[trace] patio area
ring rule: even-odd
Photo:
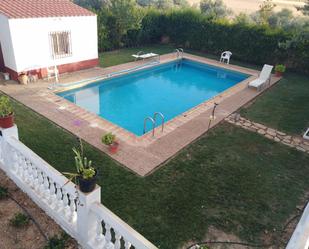
[[[115,125],[81,108],[54,94],[53,91],[48,89],[51,84],[47,82],[41,81],[24,86],[12,82],[0,86],[0,90],[67,130],[86,141],[100,150],[107,153],[107,148],[103,146],[100,139],[104,133],[109,132],[115,133],[120,144],[120,149],[118,153],[110,156],[137,174],[144,176],[152,172],[183,148],[206,132],[214,103],[218,103],[219,105],[216,111],[216,119],[211,123],[210,128],[216,125],[232,113],[255,98],[262,93],[247,87],[248,82],[258,76],[258,71],[238,66],[219,63],[213,60],[202,57],[189,54],[184,54],[184,58],[186,58],[229,69],[231,69],[252,75],[251,77],[224,92],[212,99],[203,103],[166,123],[164,132],[162,134],[157,127],[156,132],[156,136],[153,138],[151,133],[138,137]],[[61,76],[60,81],[62,84],[75,82],[80,82],[81,85],[86,84],[85,80],[97,77],[103,77],[108,74],[115,72],[140,66],[143,62],[140,61],[136,62],[131,62],[106,68],[95,68],[74,73],[66,74]],[[161,56],[161,63],[165,63],[176,59],[174,53]],[[280,78],[272,77],[270,86],[278,82]]]

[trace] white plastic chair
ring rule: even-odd
[[[252,81],[248,84],[248,87],[253,87],[257,89],[258,91],[262,89],[262,88],[266,83],[268,81],[270,85],[271,77],[271,71],[272,73],[273,66],[265,64],[258,78]]]
[[[55,78],[55,80],[58,84],[59,80],[59,72],[56,65],[52,67],[48,67],[46,68],[47,72],[47,79],[48,81],[53,78]]]
[[[228,51],[224,51],[221,55],[220,60],[220,62],[224,62],[222,63],[226,62],[228,65],[229,63],[231,55],[232,57],[232,52]]]

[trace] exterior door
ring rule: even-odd
[[[2,51],[1,44],[0,42],[0,73],[2,71],[3,72],[5,68],[5,65]]]

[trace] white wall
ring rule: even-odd
[[[15,19],[9,19],[14,52],[15,54],[16,68],[11,68],[18,72],[24,71],[32,69],[43,68],[48,66],[65,64],[98,58],[97,35],[97,21],[96,16],[79,16],[77,17],[61,17],[39,18]],[[59,59],[53,59],[52,56],[49,37],[49,33],[57,31],[71,31],[72,47],[72,56]]]
[[[2,49],[4,61],[5,61],[5,66],[10,68],[14,70],[16,67],[14,56],[14,53],[11,40],[11,35],[9,27],[9,23],[7,17],[1,14],[0,15],[0,41]]]

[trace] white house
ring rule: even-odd
[[[98,62],[97,31],[97,18],[95,14],[88,10],[74,4],[68,0],[0,0],[0,71],[9,73],[12,79],[16,79],[20,73],[27,72],[36,73],[40,77],[45,77],[47,73],[46,68],[56,65],[60,73],[79,70],[96,66]]]

